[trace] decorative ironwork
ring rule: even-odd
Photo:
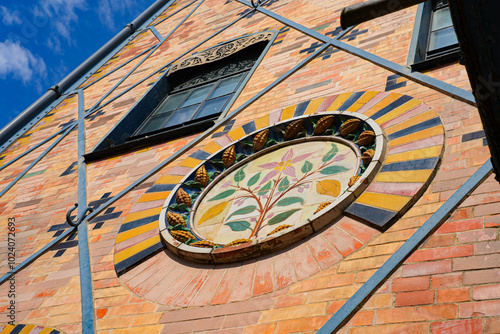
[[[274,34],[273,32],[264,32],[240,38],[214,47],[197,54],[191,56],[181,61],[172,67],[169,74],[171,74],[179,70],[203,64],[214,62],[229,56],[247,47],[260,42],[270,40]]]

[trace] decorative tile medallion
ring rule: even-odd
[[[254,132],[229,145],[210,156],[195,168],[174,189],[166,201],[160,217],[160,228],[161,234],[169,249],[180,256],[196,261],[220,263],[234,261],[255,256],[282,248],[313,233],[335,219],[370,182],[356,182],[362,175],[364,180],[370,180],[378,170],[385,147],[383,132],[376,123],[359,114],[342,115],[338,112],[320,115],[302,116]]]

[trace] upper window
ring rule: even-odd
[[[441,64],[457,60],[459,59],[459,47],[457,37],[454,30],[448,4],[448,0],[433,0],[419,5],[415,22],[415,27],[408,62],[412,69],[417,70],[423,70]]]
[[[256,67],[276,35],[276,32],[268,31],[250,35],[219,44],[202,52],[196,53],[174,64],[148,91],[128,112],[122,119],[101,141],[92,152],[85,155],[86,161],[91,161],[143,147],[167,140],[201,132],[213,126],[218,118],[225,115],[250,77],[251,73]]]

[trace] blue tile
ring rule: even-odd
[[[369,118],[371,118],[375,120],[381,117],[396,108],[399,107],[409,101],[413,99],[412,97],[405,95],[398,99],[382,109]]]
[[[148,258],[156,254],[163,249],[163,245],[161,243],[157,243],[151,246],[144,250],[130,257],[125,260],[120,262],[115,265],[115,269],[118,274],[119,275],[130,269],[137,264],[142,263]]]
[[[399,131],[392,134],[388,136],[388,139],[391,140],[408,135],[414,133],[442,124],[438,116],[435,118],[431,119],[415,125]]]
[[[252,132],[256,131],[256,126],[254,121],[251,121],[251,122],[244,124],[242,127],[246,134],[252,133]]]
[[[78,245],[78,240],[71,240],[73,241],[62,242],[52,247],[52,250],[66,249],[70,248],[75,247]]]
[[[296,108],[293,117],[295,117],[302,116],[306,110],[310,102],[311,101],[304,101],[306,102],[299,103]]]
[[[346,110],[354,104],[365,92],[355,92],[357,93],[353,93],[338,109],[340,111],[344,111]]]
[[[190,157],[200,160],[203,160],[209,157],[210,155],[211,154],[200,149],[191,154]]]
[[[349,216],[353,216],[362,220],[368,223],[372,224],[381,229],[384,230],[388,228],[390,223],[394,221],[398,213],[390,211],[361,204],[357,203],[353,203],[343,212]]]
[[[380,172],[383,172],[405,171],[412,170],[419,170],[434,169],[437,165],[439,161],[439,157],[434,158],[429,158],[425,159],[413,160],[388,164],[384,165]]]
[[[121,225],[119,232],[120,233],[130,230],[134,228],[148,224],[152,222],[160,220],[159,219],[159,215],[155,215],[148,217],[144,218],[130,222]]]
[[[485,135],[484,130],[480,130],[472,133],[464,134],[462,137],[462,142],[465,142],[485,137]]]
[[[162,192],[169,191],[173,190],[175,188],[176,184],[156,184],[152,186],[151,186],[146,193]]]
[[[19,324],[20,325],[16,325],[10,332],[10,334],[17,334],[23,330],[23,328],[27,325],[23,325]]]

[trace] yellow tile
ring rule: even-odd
[[[284,108],[282,112],[281,119],[282,121],[285,120],[292,118],[294,114],[296,107],[296,105],[292,105],[294,106],[291,106]]]
[[[146,147],[148,148],[141,149],[136,151],[136,153],[140,153],[143,152],[148,151],[152,148],[150,147]]]
[[[29,324],[25,326],[19,333],[20,334],[29,334],[29,333],[32,329],[36,327],[36,325],[33,325]]]
[[[257,129],[261,129],[270,125],[269,122],[269,115],[267,114],[263,116],[259,118],[258,117],[255,121],[255,124]]]
[[[384,172],[380,173],[375,177],[374,182],[399,182],[403,183],[422,182],[426,182],[433,170],[412,170],[410,171],[406,171]]]
[[[189,167],[193,168],[200,164],[202,160],[197,159],[195,158],[189,157],[180,163],[180,166]]]
[[[160,237],[157,235],[128,248],[116,254],[115,255],[115,259],[114,257],[115,264],[119,263],[128,258],[150,247],[159,242],[160,242]]]
[[[386,133],[388,135],[407,128],[423,122],[437,117],[438,116],[434,110],[429,110],[425,112],[395,125],[388,128],[384,129]]]
[[[54,330],[51,328],[43,328],[45,329],[41,329],[43,330],[38,333],[40,334],[48,334]]]
[[[379,124],[382,124],[393,119],[394,118],[412,109],[421,104],[422,104],[422,101],[413,99],[415,100],[411,100],[396,108],[386,114],[375,121]]]
[[[440,145],[406,152],[389,155],[384,162],[385,164],[405,161],[421,159],[436,157],[440,156],[442,150],[442,146]]]
[[[358,110],[374,97],[380,93],[376,91],[369,91],[367,92],[351,106],[346,110],[348,111],[355,112]]]
[[[142,211],[140,211],[128,214],[126,220],[123,222],[129,222],[149,217],[160,214],[162,207],[157,207],[159,208],[154,208]]]
[[[365,115],[369,117],[373,115],[377,112],[379,111],[390,104],[395,101],[402,96],[401,94],[393,93],[392,93],[366,111],[364,114]]]
[[[161,199],[165,199],[170,195],[171,191],[166,191],[164,192],[158,192],[150,193],[146,193],[137,201],[140,203],[148,202],[153,201],[159,200]]]
[[[229,132],[228,134],[233,140],[237,140],[241,138],[246,135],[245,131],[240,127],[238,127]]]
[[[183,175],[168,175],[168,174],[160,177],[158,181],[155,183],[160,184],[176,184],[180,182],[185,176]]]
[[[0,331],[0,334],[7,334],[11,332],[15,327],[16,326],[10,325],[6,325],[6,326],[2,331],[1,333]]]
[[[337,97],[327,109],[327,111],[337,111],[340,106],[345,103],[345,101],[353,94],[351,93],[344,93],[337,96]]]
[[[221,146],[214,141],[212,141],[210,142],[202,148],[202,150],[208,153],[212,154],[216,152],[222,148],[222,146]]]
[[[384,209],[394,211],[398,211],[402,209],[409,201],[411,197],[400,196],[396,195],[382,194],[376,193],[364,192],[357,200],[357,202]]]
[[[117,238],[116,239],[116,243],[119,243],[129,239],[136,236],[152,230],[159,227],[158,221],[157,221],[150,223],[118,234]]]
[[[316,112],[325,98],[326,97],[323,97],[319,98],[311,100],[306,110],[305,109],[304,115],[312,114]]]
[[[443,134],[443,127],[440,125],[424,130],[411,134],[391,140],[389,142],[389,147],[397,146],[400,145],[412,142],[431,137],[436,135]]]

